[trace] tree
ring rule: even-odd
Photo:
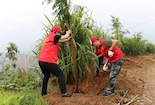
[[[70,22],[71,16],[69,11],[70,7],[70,0],[55,0],[55,1],[52,7],[54,11],[54,12],[59,19],[61,21],[62,21],[67,24],[69,30],[70,28],[71,30],[71,24]],[[75,83],[76,87],[75,92],[78,92],[78,79],[79,81],[78,76],[78,71],[76,62],[76,58],[75,43],[74,44],[75,40],[74,41],[72,34],[71,36],[70,42],[71,48],[72,58],[75,76]],[[44,0],[43,4],[44,2],[45,4],[45,2],[49,4],[50,3],[54,1],[52,0]]]
[[[114,34],[116,37],[116,39],[119,39],[119,35],[121,37],[125,34],[130,32],[128,30],[124,31],[122,31],[123,25],[119,22],[119,18],[117,18],[113,16],[111,16],[112,20],[111,18],[112,23],[112,25],[111,23],[112,29],[110,30],[114,31],[111,33]]]
[[[92,57],[95,56],[96,56],[93,52],[93,48],[94,47],[90,46],[90,42],[89,38],[94,34],[100,35],[104,33],[102,32],[104,31],[100,32],[102,30],[98,30],[96,26],[94,25],[95,21],[91,18],[91,14],[89,15],[88,13],[89,11],[86,6],[77,6],[76,4],[76,9],[74,5],[74,7],[71,13],[71,18],[70,20],[72,28],[72,37],[73,37],[75,41],[74,42],[76,54],[76,60],[78,72],[78,80],[81,81],[86,77],[87,77],[87,73],[90,72],[89,63],[93,62],[92,61]],[[65,42],[67,43],[60,44],[60,52],[58,62],[57,62],[60,67],[64,73],[65,81],[66,82],[70,84],[75,83],[75,78],[74,73],[75,75],[73,64],[72,54],[72,50],[69,42]],[[47,34],[50,32],[50,27],[54,25],[57,25],[61,27],[62,31],[67,30],[67,24],[63,21],[56,17],[53,18],[53,14],[51,19],[45,15],[44,15],[47,20],[50,23],[48,24],[44,24],[43,22],[44,28],[45,33],[43,33],[43,37],[37,41],[37,43],[33,51],[37,58],[40,51],[42,43]],[[96,64],[97,66],[97,63]]]
[[[16,54],[19,53],[18,48],[15,43],[11,42],[10,42],[8,47],[6,48],[7,50],[6,57],[7,57],[12,61],[16,61],[17,59],[17,58]],[[16,64],[13,64],[13,67],[16,68]]]

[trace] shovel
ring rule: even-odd
[[[85,86],[82,87],[81,90],[83,93],[87,93],[89,90],[88,86],[89,87],[90,74],[91,73],[89,73],[87,78]]]
[[[81,90],[83,93],[87,93],[89,90],[88,86],[89,87],[90,74],[90,73],[89,71],[88,75],[85,86],[82,87]],[[93,64],[92,62],[90,65],[90,70],[92,70]]]
[[[93,87],[97,90],[96,95],[98,95],[103,89],[104,91],[104,88],[100,90],[99,87],[101,83],[102,79],[104,75],[104,72],[107,70],[102,70],[100,78],[98,84]],[[105,66],[105,68],[108,64],[108,60],[107,59],[103,67]],[[108,69],[108,68],[107,67],[107,69]]]
[[[104,89],[101,89],[100,91],[99,87],[101,83],[102,79],[104,75],[104,71],[102,71],[100,78],[98,82],[99,83],[94,86],[94,87],[96,91],[95,94],[98,95],[101,91],[102,90]]]

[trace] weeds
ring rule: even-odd
[[[126,93],[124,89],[120,89],[122,90],[115,90],[115,93],[121,96],[125,96],[123,95]]]
[[[8,91],[7,92],[5,91],[0,91],[0,105],[47,105],[47,103],[43,99],[39,93],[35,91],[21,92],[16,92],[10,91],[12,92]]]

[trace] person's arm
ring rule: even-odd
[[[71,30],[68,30],[64,36],[63,34],[59,40],[61,43],[61,40],[68,39],[69,38],[71,33],[72,33]]]
[[[68,30],[65,35],[56,35],[54,38],[54,44],[56,44],[58,42],[65,42],[69,40],[70,38],[71,30]]]
[[[69,37],[65,39],[59,39],[59,41],[60,43],[69,41],[71,37]]]
[[[103,71],[106,71],[108,68],[108,59],[106,57],[105,61],[106,59],[104,66],[103,67]]]
[[[112,44],[110,48],[109,49],[109,50],[113,50],[114,47],[118,44],[118,40],[112,40]]]
[[[94,52],[96,55],[96,48],[94,48]]]
[[[107,66],[108,64],[108,59],[106,57],[105,61],[106,60],[104,65]]]
[[[109,49],[109,50],[113,50],[114,47],[118,44],[118,40],[111,40],[105,39],[103,42],[104,45],[110,48]]]
[[[59,40],[61,37],[60,35],[55,35],[54,40],[54,44],[57,44]]]
[[[61,38],[63,36],[60,35],[56,35],[54,38],[54,44],[58,43],[59,42],[66,42],[70,39],[70,35],[69,37],[65,39]]]
[[[102,54],[100,54],[99,53],[98,58],[102,56]]]
[[[102,55],[103,54],[99,54],[98,56],[97,54],[97,58],[101,57]],[[95,56],[93,59],[93,62],[96,58]]]

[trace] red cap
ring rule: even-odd
[[[97,40],[99,40],[99,38],[95,36],[94,35],[91,39],[92,44]]]
[[[57,32],[61,32],[61,29],[57,26],[53,26],[51,30],[52,31]]]

